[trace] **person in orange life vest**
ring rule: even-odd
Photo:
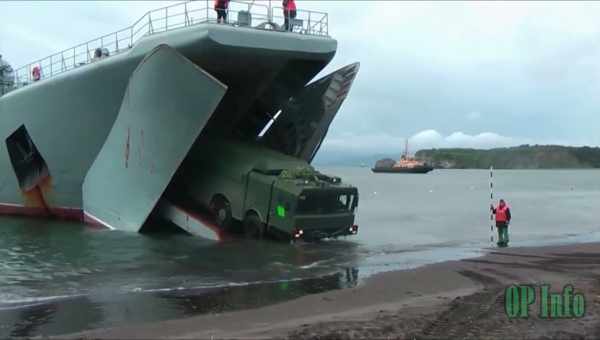
[[[291,19],[297,18],[296,17],[296,7],[295,0],[283,0],[283,9],[285,21],[284,26],[285,31],[292,30],[292,26],[290,23]]]
[[[498,232],[498,240],[497,245],[500,247],[504,247],[508,246],[509,239],[508,234],[508,228],[511,218],[511,214],[510,209],[503,199],[500,199],[498,206],[495,208],[491,204],[490,208],[493,214],[495,214],[496,225]]]
[[[229,0],[215,0],[214,3],[214,8],[217,13],[217,22],[220,23],[225,23],[227,19],[227,11],[229,3]]]

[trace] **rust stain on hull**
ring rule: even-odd
[[[53,215],[49,206],[46,200],[46,195],[51,191],[52,187],[52,178],[48,175],[39,180],[37,184],[31,189],[22,191],[24,198],[25,207],[41,208],[42,213],[43,213],[47,216]]]

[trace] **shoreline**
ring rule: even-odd
[[[493,249],[482,257],[436,263],[412,269],[380,273],[366,279],[364,283],[356,287],[303,296],[297,299],[263,307],[217,314],[211,314],[130,326],[86,331],[65,336],[72,338],[283,338],[360,338],[405,337],[524,338],[563,338],[600,337],[600,320],[595,320],[600,313],[600,243],[580,243],[568,245]],[[504,309],[504,289],[513,284],[529,284],[538,285],[544,283],[551,284],[551,292],[559,292],[565,284],[572,284],[577,292],[584,293],[586,304],[586,315],[579,319],[545,320],[535,314],[539,304],[531,307],[532,315],[527,319],[508,319]]]

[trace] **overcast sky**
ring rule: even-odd
[[[600,19],[600,3],[546,2],[434,2],[310,1],[296,0],[299,8],[329,12],[329,34],[338,40],[338,52],[327,72],[355,61],[361,61],[361,69],[348,98],[332,126],[322,151],[396,152],[402,149],[404,138],[411,137],[412,149],[427,147],[461,146],[486,148],[531,143],[555,143],[575,145],[600,145]],[[167,2],[44,2],[40,3],[0,2],[0,53],[15,67],[98,36],[130,25],[148,10],[163,6]]]

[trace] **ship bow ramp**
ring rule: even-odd
[[[140,63],[131,76],[117,117],[103,146],[85,177],[83,185],[83,204],[85,219],[89,222],[103,225],[111,228],[138,232],[159,200],[179,166],[227,91],[227,87],[174,49],[166,45],[160,45],[151,51]]]
[[[263,138],[263,142],[269,147],[285,154],[311,162],[319,149],[328,131],[329,127],[347,96],[360,67],[360,63],[353,63],[307,85],[283,104],[279,118],[275,120]]]

